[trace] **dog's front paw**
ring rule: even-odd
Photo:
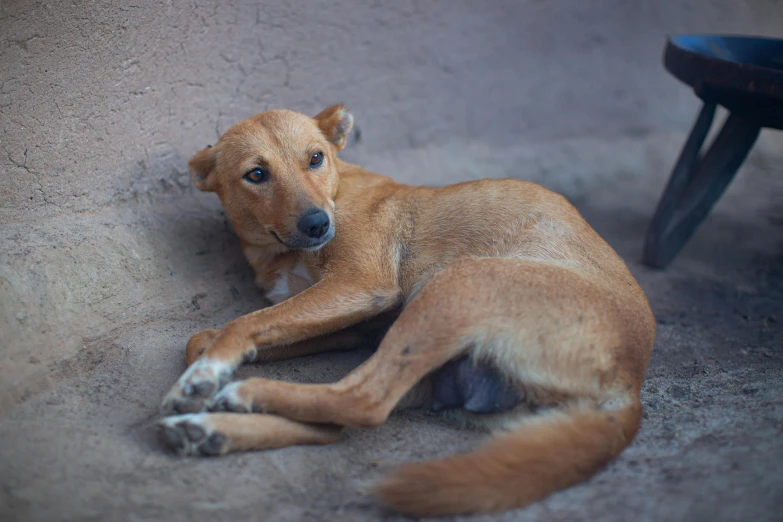
[[[231,364],[220,360],[207,357],[197,360],[187,369],[164,399],[161,408],[161,414],[165,416],[180,413],[194,413],[203,411],[207,401],[217,393],[229,380],[234,369]]]
[[[161,439],[167,448],[179,455],[186,456],[218,456],[229,452],[229,441],[227,437],[214,429],[210,422],[208,414],[188,414],[164,418],[158,423]]]
[[[186,347],[186,361],[189,366],[196,362],[201,355],[211,346],[215,338],[219,335],[220,331],[211,329],[206,329],[198,332],[191,337]]]
[[[255,412],[257,413],[262,411],[258,405],[254,403],[253,398],[247,393],[243,393],[242,382],[233,382],[224,387],[221,391],[208,401],[207,410],[214,412],[227,412],[246,413]]]

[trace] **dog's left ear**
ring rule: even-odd
[[[214,190],[213,183],[214,176],[212,175],[216,165],[216,158],[214,150],[210,145],[206,147],[191,158],[188,164],[190,168],[192,181],[199,190],[210,192]]]
[[[322,132],[329,141],[334,144],[337,150],[341,150],[345,147],[348,136],[353,126],[353,115],[341,103],[330,107],[322,111],[314,118]]]

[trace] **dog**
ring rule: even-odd
[[[219,330],[205,330],[193,336],[186,347],[187,369],[162,402],[161,436],[166,446],[183,455],[221,455],[229,452],[337,442],[344,428],[380,426],[396,407],[444,409],[495,432],[492,438],[475,452],[403,466],[382,479],[373,494],[393,510],[418,517],[496,512],[522,507],[590,477],[617,456],[635,437],[642,415],[640,390],[654,341],[655,321],[646,296],[622,260],[565,198],[533,183],[517,180],[481,180],[437,188],[407,186],[339,159],[353,126],[353,116],[343,105],[335,105],[312,117],[286,110],[269,110],[234,125],[214,145],[198,152],[188,163],[197,188],[219,195],[259,284],[274,305],[240,317]],[[232,372],[245,361],[267,361],[355,346],[374,334],[384,334],[372,357],[334,384],[299,384],[256,378],[230,383]]]

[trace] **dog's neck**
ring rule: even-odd
[[[308,265],[304,259],[306,253],[301,251],[283,250],[274,246],[258,246],[243,242],[243,250],[246,258],[256,274],[255,282],[264,292],[267,298],[274,304],[300,292],[313,284],[314,278]]]
[[[268,272],[277,272],[285,265],[299,260],[302,252],[290,250],[279,244],[256,244],[245,241],[240,236],[240,242],[244,253],[247,260],[258,276]]]

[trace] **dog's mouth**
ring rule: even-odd
[[[332,226],[328,232],[323,237],[316,239],[308,238],[301,235],[295,235],[292,237],[284,240],[275,232],[270,230],[271,235],[282,245],[291,250],[317,251],[324,247],[334,236],[334,227]]]
[[[285,242],[278,236],[276,232],[272,231],[270,231],[272,236],[280,243],[285,246],[287,246]]]

